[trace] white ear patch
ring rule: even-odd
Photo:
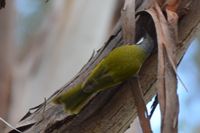
[[[143,37],[135,44],[140,44],[144,41],[144,37]]]

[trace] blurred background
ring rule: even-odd
[[[115,23],[119,17],[119,10],[124,0],[51,0],[47,3],[43,0],[17,0],[7,1],[6,9],[0,10],[0,76],[0,116],[15,126],[19,119],[27,112],[29,108],[36,106],[42,102],[57,90],[65,84],[78,72],[91,56],[93,51],[101,47],[107,39]],[[200,47],[198,38],[200,37],[197,33],[178,68],[178,73],[188,88],[188,92],[179,84],[178,92],[180,100],[179,129],[180,133],[198,133],[200,129],[200,88],[199,90],[200,82]],[[159,109],[158,106],[151,120],[153,130],[155,133],[159,133],[160,123],[160,116]],[[6,126],[0,121],[0,130],[1,132]],[[129,132],[137,129],[130,129],[126,132]],[[148,106],[150,109],[150,102]]]

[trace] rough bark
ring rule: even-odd
[[[64,112],[62,106],[54,105],[51,102],[51,98],[56,95],[70,87],[85,79],[94,66],[115,47],[119,46],[122,40],[121,27],[120,21],[116,26],[114,31],[105,45],[94,55],[77,75],[74,79],[73,79],[57,92],[50,97],[44,104],[36,108],[36,111],[35,111],[21,122],[21,125],[25,125],[28,123],[34,123],[26,132],[53,132],[86,133],[100,133],[104,132],[115,133],[123,133],[129,126],[133,121],[136,116],[136,109],[134,103],[134,99],[130,88],[125,84],[112,89],[101,93],[94,97],[84,110],[77,116],[67,116]],[[178,34],[179,32],[179,43],[177,51],[178,61],[180,61],[189,45],[189,43],[195,32],[199,29],[200,23],[200,11],[199,7],[200,5],[200,0],[183,0],[180,7],[179,12],[180,18],[178,27],[179,27]],[[141,83],[143,90],[146,102],[150,100],[156,92],[155,88],[157,64],[157,57],[156,52],[145,62],[140,73]],[[152,3],[148,0],[147,5],[143,4],[140,9],[146,8]]]

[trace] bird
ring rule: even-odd
[[[153,39],[151,37],[147,32],[144,37],[140,39],[139,43],[133,44],[124,44],[118,47],[113,49],[110,53],[99,62],[90,73],[88,77],[83,81],[65,91],[57,96],[56,95],[53,99],[53,103],[56,104],[60,104],[64,105],[64,111],[70,115],[75,115],[79,113],[85,106],[93,96],[102,91],[104,91],[114,87],[121,84],[130,78],[138,74],[139,71],[142,65],[151,53],[153,51],[154,45]]]

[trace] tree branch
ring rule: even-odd
[[[79,115],[75,116],[67,116],[63,109],[62,105],[56,105],[52,104],[51,99],[55,96],[59,94],[69,88],[75,85],[79,82],[84,80],[97,63],[103,58],[114,48],[120,45],[122,38],[121,25],[119,21],[115,28],[113,33],[109,39],[103,47],[98,51],[96,55],[92,56],[88,62],[77,75],[74,79],[73,79],[57,92],[50,97],[45,103],[40,106],[31,114],[22,121],[20,125],[25,125],[28,123],[35,123],[25,132],[44,132],[48,132],[83,133],[100,133],[104,132],[115,133],[122,133],[126,130],[136,117],[136,109],[134,103],[134,99],[130,88],[125,84],[104,92],[102,92],[95,96],[92,100],[87,106]],[[178,34],[179,32],[179,43],[177,51],[178,61],[180,61],[189,45],[189,43],[194,34],[200,26],[200,0],[184,0],[180,3],[179,14],[180,16]],[[144,96],[147,103],[156,93],[155,87],[157,64],[157,54],[155,51],[152,56],[146,61],[140,73],[141,83],[142,87],[144,91]],[[151,0],[148,0],[148,2],[144,1],[144,3],[137,9],[140,10],[146,9],[151,6]],[[140,32],[136,27],[136,33]]]

